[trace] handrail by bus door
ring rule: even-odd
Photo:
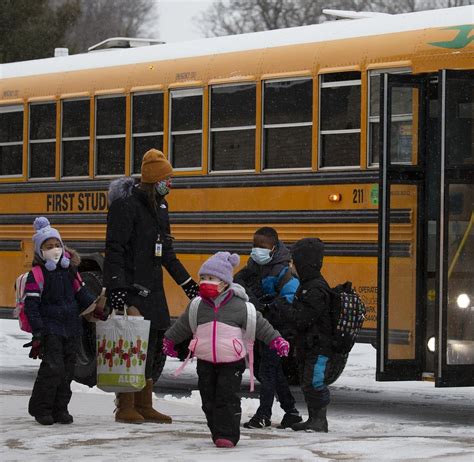
[[[438,75],[438,86],[440,137],[439,149],[440,161],[440,205],[439,209],[437,269],[435,361],[435,386],[474,386],[474,233],[473,229],[474,179],[474,150],[473,146],[474,102],[474,71],[441,70]]]
[[[377,352],[377,380],[410,380],[419,379],[423,371],[423,361],[422,340],[420,321],[424,310],[423,299],[424,287],[421,275],[424,271],[422,253],[424,234],[424,181],[426,104],[428,80],[424,76],[381,74],[380,141],[379,226],[378,299]],[[398,208],[408,209],[410,213],[410,222],[403,233],[397,231],[395,214],[390,211]],[[410,249],[410,255],[401,257],[390,250],[405,240]],[[408,334],[408,345],[398,345],[392,333],[396,330],[405,330]],[[406,98],[405,105],[400,99]]]

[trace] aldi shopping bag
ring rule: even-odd
[[[136,392],[144,388],[146,383],[145,372],[150,325],[149,321],[140,316],[130,316],[125,313],[123,317],[112,313],[108,320],[96,322],[97,356],[97,387],[107,392]]]

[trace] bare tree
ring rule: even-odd
[[[219,0],[194,19],[201,31],[207,36],[216,36],[237,34],[314,24],[335,19],[322,13],[323,8],[357,11],[369,11],[396,14],[421,10],[441,8],[471,4],[472,0],[323,0]]]
[[[158,12],[155,0],[77,0],[81,13],[73,26],[69,28],[65,38],[66,45],[74,53],[87,51],[88,47],[109,38],[118,36],[137,37],[143,34],[154,37],[158,37]],[[54,6],[59,7],[66,0],[49,0]]]

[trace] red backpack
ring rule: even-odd
[[[28,277],[29,272],[26,272],[17,277],[15,284],[16,298],[16,305],[13,314],[14,317],[18,318],[21,330],[31,333],[32,331],[29,321],[24,310],[26,294],[25,293],[26,282]],[[35,280],[39,287],[41,293],[44,285],[44,275],[41,266],[36,265],[32,267],[31,271]],[[75,294],[80,289],[83,284],[83,281],[78,271],[73,283],[73,289]]]

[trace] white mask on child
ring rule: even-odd
[[[54,248],[46,250],[42,250],[43,259],[47,261],[50,260],[55,261],[53,262],[57,264],[61,258],[63,252],[63,248]]]

